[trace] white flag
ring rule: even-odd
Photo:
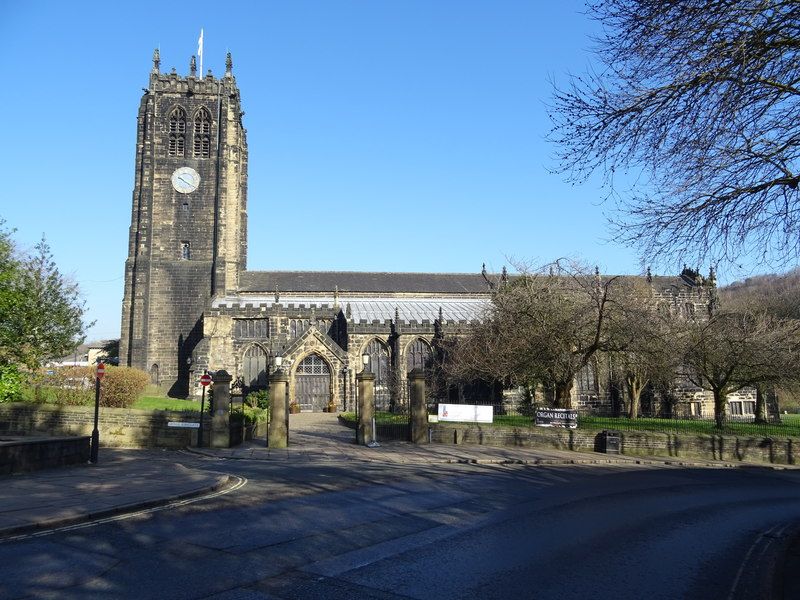
[[[202,27],[198,41],[198,50],[197,52],[199,60],[200,70],[200,77],[204,76],[203,75],[203,30]]]

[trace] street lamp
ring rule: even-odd
[[[344,366],[341,371],[343,378],[343,402],[344,410],[347,410],[347,378],[349,370],[347,366]]]
[[[362,360],[364,367],[364,371],[366,372],[370,372],[370,355],[365,351],[362,355]]]
[[[281,355],[276,355],[274,359],[274,363],[276,368],[276,371],[281,369],[283,358]]]
[[[187,371],[187,398],[190,399],[193,395],[192,382],[193,384],[192,371],[191,367],[193,362],[191,355],[187,355],[185,362]]]

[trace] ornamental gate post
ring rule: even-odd
[[[213,403],[214,413],[212,417],[210,447],[215,448],[230,448],[230,386],[232,381],[232,377],[226,370],[218,370],[213,375]]]
[[[357,443],[361,445],[366,445],[377,440],[374,425],[374,390],[375,374],[367,371],[362,371],[355,376],[358,384],[358,399],[359,417],[357,425]]]
[[[425,372],[421,369],[415,368],[408,375],[410,397],[411,413],[411,442],[419,444],[428,442],[428,419],[426,401],[426,387]]]
[[[288,445],[288,411],[286,391],[288,380],[288,375],[281,369],[277,369],[270,377],[270,395],[271,399],[270,408],[270,418],[268,432],[267,446],[270,448],[286,448]]]

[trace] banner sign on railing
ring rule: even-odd
[[[493,423],[493,406],[489,405],[473,405],[451,404],[438,404],[438,421],[461,422]]]
[[[535,413],[535,425],[545,427],[577,428],[577,422],[578,414],[576,410],[566,409],[537,409]]]

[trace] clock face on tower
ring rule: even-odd
[[[200,181],[200,175],[192,167],[178,167],[173,173],[171,177],[171,181],[174,188],[177,192],[185,194],[191,193],[198,188]]]

